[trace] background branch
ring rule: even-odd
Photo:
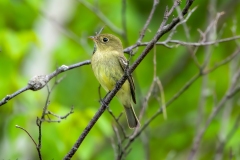
[[[104,24],[108,26],[112,31],[122,36],[124,35],[124,32],[113,24],[100,10],[92,5],[90,5],[92,4],[84,0],[79,0],[77,1],[81,3],[90,10],[95,13],[96,17],[97,15],[101,21],[105,23]]]

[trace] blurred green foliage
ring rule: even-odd
[[[78,1],[69,1],[68,11],[69,15],[63,20],[53,19],[47,14],[53,10],[47,10],[52,2],[57,9],[66,7],[55,0],[40,1],[36,0],[0,0],[0,99],[25,86],[31,77],[40,74],[36,70],[35,74],[28,72],[30,67],[34,66],[36,61],[43,62],[47,59],[51,60],[47,67],[45,75],[55,70],[56,66],[73,64],[90,58],[93,50],[93,43],[86,38],[94,34],[105,24],[95,14]],[[59,115],[64,115],[70,111],[71,106],[74,106],[74,113],[60,123],[43,123],[42,132],[42,159],[62,159],[70,149],[99,107],[98,84],[92,72],[90,64],[61,74],[58,78],[66,76],[53,90],[50,100],[49,110]],[[167,109],[168,119],[164,120],[162,115],[158,116],[132,145],[132,150],[126,159],[150,159],[154,160],[168,159],[186,159],[190,151],[197,128],[199,98],[201,94],[202,78],[200,78],[180,97]],[[47,89],[45,88],[37,92],[27,91],[16,97],[0,108],[0,129],[0,159],[38,159],[37,152],[33,143],[26,133],[14,126],[18,125],[26,129],[37,142],[38,130],[35,119],[40,116],[47,97]],[[170,49],[163,46],[157,46],[157,75],[162,79],[166,102],[192,77],[199,72],[189,53],[186,46],[180,46]],[[79,149],[73,159],[96,160],[114,159],[113,141],[117,143],[112,127],[116,123],[106,110],[88,135]],[[226,107],[231,107],[229,116],[226,120],[227,125],[226,130],[220,130],[224,124],[223,112],[220,112],[211,124],[204,135],[198,154],[198,159],[213,159],[216,154],[216,147],[219,143],[220,136],[225,136],[230,132],[240,112],[239,92]],[[216,103],[224,94],[230,83],[231,65],[227,64],[208,75],[206,103],[202,117],[203,125]],[[135,43],[152,7],[152,1],[138,0],[140,1],[127,1],[127,9],[126,13],[128,46]],[[227,1],[219,0],[216,5],[215,12],[226,12],[219,20],[217,31],[218,38],[229,37],[233,36],[231,28],[240,25],[239,19],[240,11],[239,0],[233,0]],[[149,54],[133,73],[136,84],[137,105],[135,111],[139,114],[142,104],[152,82],[153,76],[153,50]],[[197,29],[204,31],[209,24],[207,20],[209,15],[208,6],[210,1],[195,1],[192,7],[199,6],[186,23],[190,30],[191,41],[196,42],[201,38]],[[122,30],[121,11],[122,1],[101,0],[101,1],[92,0],[88,2],[99,8],[113,24]],[[39,29],[47,22],[51,24],[59,36],[53,45],[49,54],[41,59],[32,59],[33,51],[43,50],[46,46],[40,37]],[[212,57],[207,68],[211,68],[218,62],[230,55],[235,49],[237,44],[233,41],[211,46]],[[149,41],[153,37],[163,18],[165,7],[172,5],[172,1],[160,1],[143,41]],[[238,128],[234,135],[226,145],[223,159],[227,159],[231,151],[235,159],[240,159],[240,131]],[[155,98],[151,96],[146,113],[142,120],[142,124],[158,110],[159,104]],[[110,104],[113,114],[117,116],[124,110],[115,98]],[[183,26],[179,26],[172,39],[187,41]],[[196,55],[200,62],[203,63],[206,47],[200,47]],[[124,115],[121,122],[128,133],[133,132],[127,126]],[[171,73],[178,63],[184,66],[175,73]],[[144,47],[139,47],[138,51],[134,57],[133,62],[139,56]],[[115,34],[107,25],[103,32]],[[174,16],[170,17],[169,22],[178,14],[174,11]],[[240,35],[240,30],[236,27],[236,34]],[[120,36],[126,48],[127,42]],[[70,33],[74,33],[78,38],[73,38]],[[184,0],[179,7],[184,8]],[[165,35],[161,40],[166,39],[168,35]],[[50,33],[48,38],[55,36]],[[59,12],[62,16],[66,13]]]

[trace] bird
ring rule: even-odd
[[[95,36],[88,37],[93,40],[95,44],[93,54],[91,59],[91,63],[92,69],[96,78],[105,91],[109,92],[114,89],[116,84],[121,78],[124,74],[125,69],[128,65],[128,61],[124,55],[122,42],[119,38],[111,34],[99,34]],[[129,75],[128,78],[117,93],[116,96],[124,108],[129,128],[133,129],[140,125],[139,121],[136,115],[133,107],[132,102],[136,103],[135,92],[135,88],[133,79],[132,75]]]

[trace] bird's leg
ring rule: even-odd
[[[102,100],[101,95],[101,85],[99,85],[98,90],[98,92],[100,100]]]
[[[105,99],[111,91],[109,91],[102,100],[101,96],[100,99],[99,103],[100,101],[101,105],[107,106],[106,107],[108,108],[109,106],[105,103],[104,99],[105,101]],[[100,87],[99,86],[99,88],[100,88]]]
[[[104,105],[108,107],[108,106],[105,102],[104,100],[106,96],[107,97],[110,92],[110,91],[106,94],[104,98],[102,100],[101,93],[101,85],[99,85],[98,90],[100,100],[98,101],[103,105]]]

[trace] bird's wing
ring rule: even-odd
[[[135,88],[133,78],[131,74],[129,77],[128,75],[128,80],[130,84],[130,88],[133,102],[136,104],[135,92]],[[123,70],[124,73],[126,67],[128,64],[127,60],[126,59],[126,58],[121,56],[121,57],[118,58],[120,65]]]

